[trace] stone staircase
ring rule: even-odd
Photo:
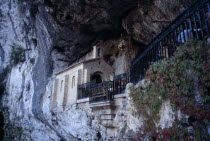
[[[104,101],[106,102],[103,102],[93,103],[88,106],[92,109],[93,114],[95,115],[99,122],[101,124],[105,127],[109,128],[113,128],[115,127],[114,123],[114,119],[116,115],[116,106],[114,101]]]

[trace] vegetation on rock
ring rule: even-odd
[[[21,140],[26,140],[26,134],[23,132],[25,131],[22,126],[21,123],[21,118],[23,118],[16,115],[15,120],[11,120],[9,107],[5,106],[4,107],[0,107],[0,112],[2,112],[4,116],[5,117],[3,118],[7,120],[4,120],[4,126],[3,129],[4,133],[3,140],[7,141],[16,140],[20,141]]]
[[[148,69],[145,77],[145,81],[144,85],[140,85],[137,89],[132,91],[131,96],[133,100],[136,111],[135,113],[139,116],[143,116],[145,120],[145,124],[141,128],[140,138],[146,135],[159,140],[177,140],[181,139],[186,140],[192,140],[194,137],[197,140],[207,140],[210,138],[207,132],[207,127],[210,123],[210,107],[209,109],[210,98],[210,49],[206,42],[192,40],[189,41],[183,46],[178,47],[176,52],[173,57],[166,61],[165,62],[161,61],[155,63]],[[175,119],[172,127],[163,129],[161,127],[157,127],[157,124],[160,118],[160,114],[159,112],[162,105],[165,100],[170,100],[171,105],[175,114]],[[181,111],[183,119],[179,119],[176,113],[180,110]],[[189,128],[193,129],[190,132]]]
[[[25,51],[27,51],[19,46],[14,45],[12,46],[11,59],[11,64],[15,65],[21,62],[24,62],[25,60]]]

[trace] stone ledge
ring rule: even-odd
[[[77,104],[82,103],[89,102],[89,98],[82,98],[84,99],[80,99],[76,101]]]
[[[90,108],[100,107],[113,106],[115,105],[115,101],[107,101],[103,102],[91,103],[89,105]]]
[[[101,116],[100,114],[100,119],[103,120],[111,120],[115,118],[115,114],[102,114]]]
[[[124,94],[120,94],[114,95],[114,99],[119,98],[123,98],[127,97],[127,94],[123,93]]]
[[[102,120],[101,123],[102,125],[108,128],[114,128],[115,126],[114,125],[114,121],[112,120]]]

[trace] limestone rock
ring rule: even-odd
[[[4,115],[5,133],[5,140],[38,140],[42,141],[77,140],[108,140],[113,131],[107,134],[105,128],[100,127],[98,122],[91,113],[71,106],[66,112],[62,112],[62,110],[54,111],[51,106],[52,89],[54,78],[54,74],[57,70],[65,68],[69,65],[81,58],[91,49],[93,45],[103,46],[106,51],[104,58],[107,58],[107,62],[114,66],[118,73],[129,71],[130,62],[156,34],[160,32],[166,24],[152,22],[152,20],[170,20],[174,19],[184,6],[173,0],[152,0],[145,2],[145,0],[103,0],[99,1],[93,0],[30,0],[0,0],[0,85],[1,111]],[[118,118],[120,122],[115,124],[121,125],[121,132],[117,132],[115,136],[123,135],[124,131],[134,134],[131,130],[138,129],[135,125],[138,121],[133,122],[134,116],[124,116],[131,112],[131,107],[126,114],[125,110],[129,109],[127,105],[128,101],[122,101],[122,105],[119,114]],[[18,55],[23,55],[25,59],[17,60],[16,64],[12,63],[16,58],[11,57]],[[129,128],[124,127],[127,121]],[[170,7],[170,11],[167,10],[168,4]],[[19,51],[14,50],[19,48]]]

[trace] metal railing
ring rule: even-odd
[[[113,91],[114,90],[113,81],[109,81],[111,82],[106,82],[98,84],[93,85],[89,88],[90,96],[90,101],[88,102],[92,103],[97,102],[108,101],[112,101],[114,100],[114,96]]]
[[[130,73],[123,73],[125,74],[121,74],[114,77],[114,94],[117,95],[115,94],[120,94],[124,93],[125,89],[126,89],[126,85],[130,82]]]
[[[87,83],[83,84],[82,84],[78,86],[78,99],[88,98],[90,94],[89,89],[92,85],[96,84],[96,81],[94,80]]]
[[[130,73],[123,73],[125,74],[121,74],[114,77],[114,81],[106,82],[98,84],[96,84],[96,81],[92,81],[78,86],[78,99],[87,98],[89,97],[90,99],[90,103],[98,102],[103,101],[111,101],[114,99],[114,95],[119,94],[125,93],[124,92],[126,88],[127,83],[131,82],[130,81]]]
[[[209,29],[207,21],[207,15],[206,15],[209,11],[210,0],[196,0],[180,15],[170,24],[157,36],[152,40],[145,51],[132,61],[131,66],[131,81],[132,83],[136,83],[143,79],[146,71],[153,62],[160,60],[166,61],[167,60],[173,55],[177,48],[179,46],[187,41],[188,39],[193,38],[197,39],[202,40],[208,37],[209,37]]]

